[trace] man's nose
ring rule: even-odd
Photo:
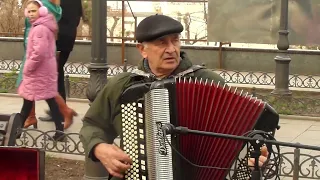
[[[169,53],[175,52],[175,47],[173,43],[171,42],[169,42],[167,48],[166,47],[166,52]]]

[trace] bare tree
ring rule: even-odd
[[[19,4],[18,0],[3,0],[1,1],[0,12],[0,32],[5,33],[6,36],[16,36],[17,34],[21,34],[23,33],[24,23],[24,19],[25,19],[24,15],[24,11],[22,6],[19,6]]]
[[[187,44],[191,44],[190,41],[191,38],[190,35],[191,37],[190,32],[190,26],[191,22],[190,13],[186,13],[183,18],[183,22],[185,26],[185,36],[187,40],[184,42]]]
[[[116,28],[118,25],[118,23],[120,19],[120,17],[114,16],[112,18],[113,19],[113,23],[111,27],[109,28],[107,25],[107,29],[109,33],[109,37],[111,37],[110,40],[113,41],[114,41],[114,32]],[[111,19],[111,18],[107,18],[108,23]]]
[[[83,21],[83,25],[86,25],[88,28],[88,32],[87,36],[91,36],[92,34],[92,1],[90,0],[83,0],[82,4],[83,6],[83,15],[84,13],[82,20]]]
[[[203,3],[203,10],[202,10],[198,12],[189,12],[185,13],[177,12],[177,20],[181,22],[184,26],[185,32],[184,36],[186,40],[185,39],[185,44],[192,45],[193,45],[200,41],[208,39],[207,38],[207,22],[208,16],[207,3]]]
[[[183,23],[185,28],[185,36],[186,40],[185,43],[189,45],[193,45],[199,41],[207,39],[207,32],[206,34],[207,28],[207,20],[205,19],[206,15],[204,15],[204,19],[202,19],[200,18],[192,15],[196,13],[185,13],[181,19],[181,13],[177,15],[179,16],[180,14],[180,18],[177,19],[180,20],[180,23],[183,18]],[[197,23],[195,26],[194,24],[197,22]]]
[[[90,0],[83,0],[83,9],[84,13],[83,24],[88,27],[88,36],[91,36],[92,34],[92,1]],[[108,36],[111,37],[111,41],[114,41],[114,38],[113,40],[115,29],[117,28],[120,18],[121,17],[114,16],[112,17],[107,17],[107,22],[109,22],[113,20],[111,27],[108,27],[108,24],[107,26]],[[109,11],[111,7],[109,5],[106,10]]]

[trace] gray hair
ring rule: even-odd
[[[142,44],[144,48],[148,48],[148,44],[149,43],[145,42],[140,43]]]

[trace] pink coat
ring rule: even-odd
[[[57,79],[58,77],[56,56],[55,33],[57,30],[57,24],[55,19],[53,15],[50,14],[44,17],[41,17],[34,22],[32,24],[28,38],[27,45],[26,60],[25,65],[23,69],[23,79],[18,89],[18,94],[25,99],[32,101],[44,100],[49,99],[54,97],[58,94],[57,85]]]

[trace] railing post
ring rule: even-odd
[[[288,54],[289,44],[288,33],[289,35],[288,26],[288,4],[289,4],[288,0],[281,0],[281,7],[280,24],[279,37],[277,45],[279,54],[274,59],[276,63],[275,78],[275,88],[272,92],[272,94],[281,95],[291,95],[291,91],[289,89],[289,66],[291,59],[289,55]]]
[[[219,69],[223,69],[222,55],[222,51],[223,45],[227,45],[228,44],[230,48],[231,46],[231,42],[220,42],[219,45]]]
[[[299,148],[295,148],[294,151],[294,155],[293,170],[293,180],[297,180],[299,179],[300,165],[300,150]]]
[[[127,59],[124,59],[124,61],[123,72],[127,72]]]

